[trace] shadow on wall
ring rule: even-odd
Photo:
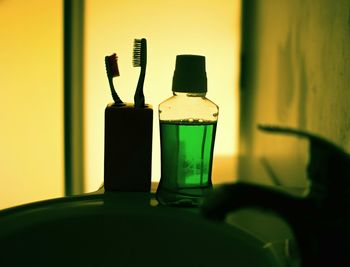
[[[286,43],[278,48],[278,68],[279,74],[277,78],[277,99],[276,111],[279,121],[284,121],[288,120],[289,114],[291,111],[293,102],[297,103],[296,107],[297,113],[297,122],[296,124],[299,129],[305,129],[307,125],[307,97],[308,91],[307,76],[305,62],[305,58],[299,46],[301,40],[298,40],[299,34],[295,35],[297,40],[295,43],[296,48],[293,56],[292,32],[289,32]]]
[[[240,123],[246,138],[250,136],[247,141],[248,152],[254,155],[262,155],[268,159],[272,157],[278,158],[283,154],[288,159],[306,157],[306,150],[300,148],[298,142],[259,134],[256,128],[256,124],[263,123],[291,127],[317,134],[330,140],[345,150],[350,152],[350,116],[349,107],[350,92],[349,88],[350,76],[350,1],[342,0],[335,2],[313,0],[309,1],[280,1],[278,5],[272,0],[264,1],[249,1],[250,5],[245,5],[245,14],[252,10],[254,18],[244,30],[248,36],[247,40],[254,40],[253,44],[243,47],[246,59],[243,77],[250,81],[242,91],[243,98],[242,103],[247,107],[243,115],[250,114],[246,122]]]

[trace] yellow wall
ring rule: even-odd
[[[250,7],[249,11],[254,11],[255,17],[249,20],[249,26],[246,30],[248,40],[252,41],[250,46],[245,47],[248,61],[243,65],[247,66],[246,78],[247,104],[243,106],[250,116],[241,129],[245,136],[250,136],[247,140],[247,153],[265,158],[274,174],[283,186],[305,187],[308,183],[305,177],[306,165],[309,159],[307,141],[287,136],[280,136],[263,133],[256,130],[256,124],[269,124],[295,128],[322,136],[350,153],[350,114],[349,110],[350,92],[349,88],[350,80],[350,39],[349,22],[350,0],[328,1],[312,0],[308,1],[298,0],[293,1],[285,0],[281,1],[267,0],[262,1],[256,0]]]
[[[133,39],[144,37],[148,39],[148,67],[144,90],[147,103],[151,103],[154,108],[154,129],[153,168],[152,177],[157,182],[160,177],[160,156],[157,106],[163,100],[171,96],[171,84],[176,55],[186,53],[206,55],[207,64],[208,86],[208,97],[220,106],[220,111],[215,151],[213,180],[218,181],[229,180],[233,177],[232,157],[237,152],[238,86],[238,63],[240,7],[240,0],[106,0],[86,0],[86,90],[85,109],[86,123],[86,153],[85,157],[87,191],[96,190],[103,180],[104,118],[104,108],[111,100],[104,64],[104,57],[116,51],[119,57],[119,67],[121,76],[114,79],[118,93],[123,100],[131,102],[138,79],[139,69],[131,67]]]
[[[0,209],[24,203],[63,195],[63,101],[62,78],[62,1],[55,0],[1,0],[0,5],[0,121],[1,126],[0,135]]]

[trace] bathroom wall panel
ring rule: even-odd
[[[350,1],[346,0],[333,1],[321,0],[304,1],[300,0],[292,1],[257,0],[246,2],[246,12],[250,11],[254,18],[245,24],[245,40],[254,42],[245,44],[246,58],[242,91],[242,110],[246,112],[247,117],[242,117],[241,132],[244,142],[241,147],[244,153],[265,156],[273,166],[288,166],[292,169],[302,169],[307,160],[307,150],[305,141],[299,141],[290,137],[280,137],[259,133],[256,129],[257,123],[264,123],[292,127],[309,131],[329,139],[350,153],[350,114],[349,110],[350,98]],[[301,177],[304,173],[291,171],[289,175],[284,174],[283,183],[290,185],[305,185],[305,177]]]
[[[30,0],[26,1],[14,0],[1,0],[0,6],[0,128],[0,209],[39,200],[62,196],[63,192],[63,94],[62,35],[62,1],[56,0]]]

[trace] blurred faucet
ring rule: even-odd
[[[255,185],[245,183],[227,184],[215,190],[207,199],[202,208],[203,215],[213,219],[223,220],[227,213],[246,207],[254,207],[272,210],[285,219],[293,231],[298,247],[302,267],[331,266],[350,266],[350,155],[334,144],[316,135],[294,129],[268,126],[259,126],[260,130],[273,133],[289,134],[301,137],[308,138],[310,144],[309,149],[310,156],[307,170],[307,174],[310,184],[304,196],[297,197],[271,187]]]

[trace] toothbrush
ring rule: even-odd
[[[134,39],[133,60],[133,66],[136,67],[141,67],[139,78],[137,86],[134,97],[134,103],[135,107],[140,108],[144,107],[145,105],[145,100],[143,92],[143,88],[146,70],[147,58],[147,42],[145,38],[141,38],[143,39]]]
[[[107,75],[111,92],[115,104],[123,104],[123,102],[119,97],[114,87],[113,81],[113,77],[117,77],[120,76],[119,70],[117,62],[118,58],[116,54],[115,53],[110,56],[106,56],[105,59],[105,63]]]

